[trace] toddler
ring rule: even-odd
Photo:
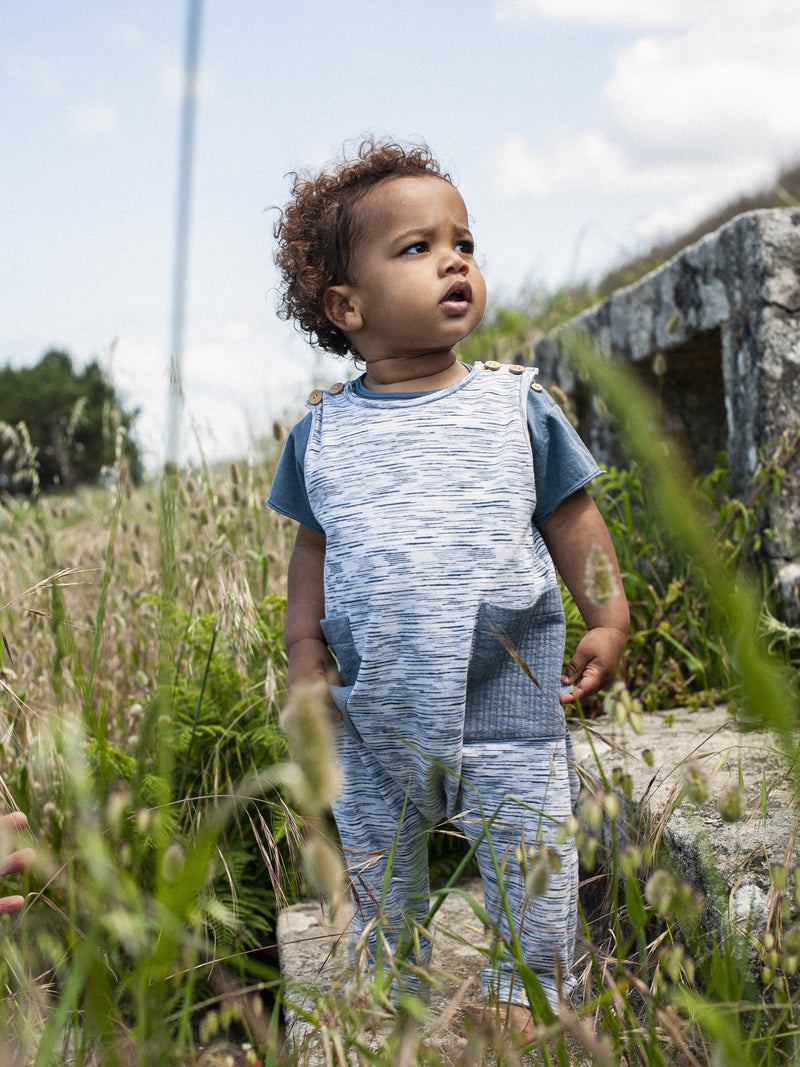
[[[463,199],[427,149],[366,141],[355,158],[312,177],[295,176],[293,196],[276,225],[283,315],[296,321],[312,342],[365,368],[360,379],[310,393],[307,415],[292,429],[277,469],[268,504],[299,522],[288,578],[287,644],[290,687],[299,681],[326,679],[338,712],[337,745],[346,785],[333,810],[351,876],[356,938],[368,923],[394,951],[419,943],[419,926],[429,910],[426,831],[446,818],[457,823],[477,848],[487,910],[496,924],[496,951],[482,976],[482,994],[530,1038],[534,1031],[524,984],[510,946],[515,940],[553,1007],[569,993],[577,911],[577,859],[573,842],[558,843],[558,826],[570,815],[578,787],[562,707],[607,685],[615,677],[630,620],[610,535],[585,487],[600,471],[563,414],[535,379],[535,370],[489,362],[469,367],[458,361],[453,347],[479,325],[487,296]],[[564,669],[565,623],[557,571],[570,589],[588,629]],[[531,848],[558,855],[546,885],[527,895],[520,852]],[[597,603],[586,576],[600,559],[612,591]]]

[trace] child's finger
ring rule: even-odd
[[[582,653],[580,649],[576,649],[575,654],[564,670],[561,677],[562,686],[575,685],[582,676],[587,666],[590,661],[591,657]]]
[[[0,897],[0,915],[12,914],[21,910],[24,905],[25,898],[15,894],[14,896]]]
[[[5,830],[11,832],[15,832],[25,828],[28,822],[27,817],[23,812],[17,811],[11,811],[0,818],[0,827]]]
[[[560,700],[561,705],[571,703],[584,697],[592,695],[602,687],[605,677],[605,672],[601,663],[589,659],[573,679],[572,692],[563,691]]]
[[[22,871],[31,866],[35,862],[36,854],[33,849],[25,848],[12,853],[0,860],[0,876],[4,876]]]

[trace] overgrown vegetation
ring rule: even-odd
[[[5,802],[28,811],[40,861],[37,869],[15,880],[28,899],[22,916],[3,927],[0,1060],[11,1065],[302,1063],[315,1045],[328,1062],[451,1063],[418,1023],[426,1008],[416,1000],[398,1017],[387,999],[396,960],[374,985],[356,982],[314,1002],[302,1002],[277,972],[273,947],[275,909],[303,889],[303,861],[324,890],[336,880],[321,834],[319,739],[310,747],[314,701],[289,722],[297,761],[291,765],[279,718],[284,701],[283,594],[292,525],[265,509],[270,464],[166,472],[158,485],[133,488],[119,438],[114,490],[82,490],[72,496],[7,499],[0,513],[0,771]],[[702,901],[663,866],[648,827],[623,825],[619,784],[607,781],[587,796],[582,821],[563,830],[575,834],[595,893],[585,895],[585,1002],[563,1019],[548,1011],[533,976],[518,962],[546,1026],[537,1054],[543,1062],[764,1065],[793,1062],[797,1054],[800,870],[774,871],[776,902],[766,927],[746,934],[731,924],[715,945],[697,925]],[[633,614],[627,689],[608,696],[607,709],[618,721],[677,704],[730,703],[796,746],[798,696],[786,668],[800,665],[798,632],[771,622],[769,589],[754,565],[760,503],[778,484],[788,452],[767,455],[749,500],[730,496],[724,465],[690,488],[654,446],[647,401],[576,340],[571,349],[577,367],[617,414],[624,403],[634,463],[603,480],[597,498],[614,534]],[[439,839],[437,903],[458,892],[470,856]],[[469,1035],[461,1062],[481,1063],[494,1043],[498,1062],[517,1063],[520,1056],[487,1025],[477,1025]],[[313,1024],[307,1045],[289,1052],[279,1033],[278,1010],[285,999]],[[527,855],[534,897],[551,859]]]
[[[225,484],[205,469],[165,481],[160,498],[154,487],[133,491],[120,453],[116,488],[60,497],[10,501],[1,512],[0,604],[3,645],[0,693],[5,714],[0,767],[6,801],[28,812],[44,868],[29,878],[35,892],[18,932],[8,931],[4,1033],[17,1035],[3,1062],[26,1062],[23,1049],[38,1047],[37,1063],[69,1063],[65,1049],[79,1039],[75,1062],[86,1062],[97,1042],[106,1045],[104,1062],[125,1062],[121,1047],[135,1044],[142,1063],[175,1063],[175,1048],[192,1045],[205,1013],[197,1005],[232,984],[238,988],[243,970],[260,981],[273,1004],[275,911],[280,902],[297,894],[299,834],[294,815],[273,784],[259,784],[261,772],[287,756],[277,722],[284,664],[282,641],[287,524],[271,519],[264,507],[264,470],[231,468]],[[49,1021],[42,1037],[32,1005]]]
[[[796,162],[780,172],[772,184],[748,194],[743,194],[726,203],[699,220],[686,231],[666,237],[653,245],[649,250],[628,260],[605,275],[596,286],[600,297],[604,298],[623,286],[630,285],[671,258],[683,249],[715,231],[740,214],[753,210],[800,206],[800,163]]]
[[[596,498],[614,538],[632,615],[631,634],[626,650],[625,663],[628,686],[646,710],[727,702],[734,703],[740,698],[737,671],[732,663],[726,630],[709,628],[711,594],[708,571],[670,532],[669,526],[657,520],[657,487],[652,476],[652,461],[644,468],[641,458],[624,470],[612,469],[597,485]],[[766,502],[778,493],[785,466],[800,454],[800,436],[766,447],[754,474],[750,493],[745,500],[731,492],[724,453],[719,457],[715,470],[686,486],[686,505],[693,504],[700,528],[719,566],[719,578],[752,580],[762,596],[762,627],[773,635],[773,651],[798,664],[796,643],[791,640],[791,630],[780,625],[761,551],[762,535],[758,518]],[[574,645],[582,625],[564,590]]]

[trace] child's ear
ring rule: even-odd
[[[328,288],[325,293],[324,300],[324,306],[326,315],[333,325],[345,333],[356,331],[362,326],[363,322],[361,314],[353,300],[353,295],[350,287],[346,285],[336,285]]]

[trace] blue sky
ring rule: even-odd
[[[314,377],[327,384],[345,374],[336,361],[315,354],[274,314],[271,206],[286,201],[290,170],[322,164],[367,132],[428,141],[456,180],[467,201],[491,296],[508,301],[527,285],[553,287],[591,278],[740,192],[758,188],[800,157],[800,8],[795,0],[466,0],[458,6],[411,0],[403,2],[203,0],[184,366],[184,456],[239,454],[280,415],[296,415]],[[142,407],[138,434],[153,467],[164,455],[181,74],[187,7],[176,0],[4,0],[0,55],[0,229],[2,302],[0,364],[33,364],[52,346],[67,349],[79,364],[96,357],[110,372],[129,405]]]

